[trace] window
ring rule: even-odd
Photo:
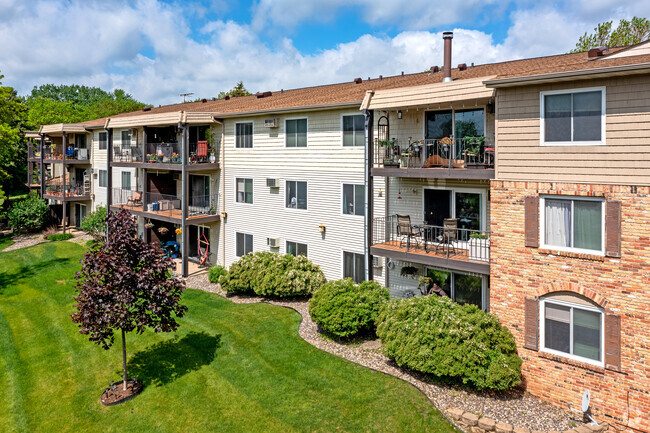
[[[249,234],[242,233],[236,232],[236,256],[241,257],[253,251],[253,236]]]
[[[286,207],[294,209],[307,209],[307,182],[295,181],[286,181]]]
[[[355,215],[359,215],[363,216],[365,212],[365,186],[363,185],[343,184],[343,214]]]
[[[307,257],[307,244],[305,244],[294,242],[287,241],[286,244],[286,253],[295,256],[301,255]]]
[[[210,190],[210,176],[202,175],[189,175],[189,202],[189,212],[201,212],[214,205],[211,201]]]
[[[286,147],[307,147],[307,119],[292,119],[285,121]]]
[[[604,144],[605,104],[605,88],[591,88],[571,91],[541,92],[541,144],[554,145],[580,144],[585,145]]]
[[[364,254],[360,254],[348,252],[343,252],[343,278],[352,278],[357,284],[365,280],[365,258]]]
[[[428,139],[441,139],[447,137],[455,137],[459,139],[467,137],[485,136],[485,119],[484,109],[480,109],[464,110],[454,110],[434,111],[426,112],[425,117],[425,137]]]
[[[107,136],[107,132],[99,132],[99,149],[102,150],[106,150],[107,148],[107,140],[108,142]]]
[[[363,115],[352,115],[348,116],[343,116],[342,120],[343,124],[343,146],[365,146],[365,120]]]
[[[236,123],[235,126],[236,144],[236,148],[253,148],[253,125],[252,121],[247,123]]]
[[[122,185],[122,189],[125,190],[130,190],[131,188],[131,173],[129,172],[122,172],[122,180],[121,178]]]
[[[131,145],[131,130],[124,130],[122,131],[121,132],[121,145],[124,147],[130,147]]]
[[[604,315],[602,309],[586,304],[579,304],[551,298],[540,301],[541,348],[545,351],[558,354],[592,363],[602,364],[603,360],[604,344],[603,332],[604,324]]]
[[[486,309],[484,300],[486,297],[486,281],[483,277],[437,269],[428,268],[427,271],[427,276],[431,278],[433,283],[437,284],[451,299],[460,304],[472,304],[482,309]]]
[[[590,253],[603,253],[604,249],[603,241],[604,237],[603,200],[596,200],[565,198],[550,196],[542,198],[542,224],[543,246],[568,250],[586,251]]]
[[[107,170],[99,170],[99,187],[107,187],[108,185],[108,181]]]
[[[75,134],[75,147],[85,149],[86,147],[86,135],[84,134]]]
[[[237,178],[236,181],[236,202],[241,203],[253,204],[253,179]]]

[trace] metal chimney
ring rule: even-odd
[[[443,82],[452,82],[451,73],[452,49],[453,32],[443,32],[444,48],[444,54],[443,77]]]

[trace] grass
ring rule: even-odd
[[[12,235],[0,235],[0,251],[1,251],[10,246],[14,244],[14,242],[12,239]]]
[[[90,431],[148,432],[253,431],[278,432],[319,431],[414,431],[451,432],[455,431],[421,393],[404,382],[359,366],[318,350],[301,339],[297,333],[300,317],[296,312],[266,304],[240,305],[214,295],[194,290],[185,292],[184,303],[190,308],[177,333],[127,335],[129,374],[144,380],[145,388],[141,395],[122,405],[107,408],[99,404],[99,395],[110,380],[120,380],[121,345],[105,351],[80,334],[68,315],[73,312],[74,275],[84,248],[69,241],[43,244],[0,254],[0,432],[67,432]]]

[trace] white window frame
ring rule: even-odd
[[[255,196],[254,191],[254,178],[242,177],[235,177],[234,187],[235,197],[235,203],[239,205],[246,205],[250,206],[254,204],[255,201],[254,196]],[[249,203],[238,201],[238,180],[240,179],[247,180],[251,180],[252,188],[252,199],[251,203]]]
[[[99,170],[98,177],[98,187],[103,188],[107,188],[108,186],[108,171],[106,170]],[[106,179],[106,185],[102,185],[102,173],[105,173]]]
[[[285,189],[284,193],[285,209],[292,211],[305,211],[309,210],[309,182],[305,180],[289,179],[285,179]],[[296,181],[296,208],[292,208],[288,206],[286,201],[287,197],[287,192],[288,188],[287,183]],[[305,188],[306,196],[305,201],[306,199],[306,208],[302,209],[297,207],[297,199],[298,201],[297,192],[297,182],[302,182],[306,184]]]
[[[481,278],[482,283],[481,288],[481,296],[482,310],[489,312],[489,293],[488,280],[487,275],[482,275],[465,272],[451,269],[440,268],[428,266],[425,269],[425,276],[428,275],[428,270],[447,272],[450,274],[451,283],[450,284],[450,297],[455,303],[455,283],[454,274],[459,274],[466,275],[474,277]]]
[[[100,131],[99,130],[97,139],[98,145],[98,150],[107,150],[108,148],[108,132],[106,131]],[[105,141],[101,139],[103,133],[105,136]]]
[[[284,134],[285,138],[284,140],[285,148],[292,149],[304,149],[309,147],[309,121],[308,117],[292,117],[284,119]],[[306,120],[306,146],[287,146],[287,121],[296,121],[299,120]]]
[[[360,253],[353,251],[345,250],[341,250],[341,265],[342,263],[341,272],[341,279],[346,278],[345,275],[345,253],[360,255],[364,257],[364,262],[363,277],[365,280],[365,255],[364,253]]]
[[[605,349],[604,345],[605,339],[605,313],[603,308],[588,306],[550,298],[541,298],[539,303],[540,351],[552,354],[577,361],[601,367],[604,367]],[[570,350],[573,350],[573,309],[576,308],[587,311],[598,312],[601,316],[601,335],[600,348],[601,360],[599,361],[560,351],[551,349],[545,347],[545,307],[546,303],[554,304],[571,308],[570,315],[570,339],[569,344]]]
[[[252,248],[250,252],[254,252],[255,251],[254,244],[254,237],[252,233],[237,231],[235,231],[235,257],[244,257],[242,256],[237,255],[238,244],[237,243],[237,235],[239,234],[243,234],[244,236],[244,250],[245,248],[245,244],[246,240],[245,239],[246,236],[251,236],[252,242],[251,241],[252,247]],[[244,255],[248,254],[249,253],[245,253]]]
[[[604,86],[597,87],[579,88],[548,91],[540,91],[540,146],[579,146],[602,145],[606,145],[606,140],[605,136],[606,132],[606,87]],[[595,91],[601,91],[601,141],[559,141],[547,142],[545,139],[545,133],[544,96],[551,95],[570,94],[592,92]],[[573,135],[573,111],[572,109],[571,122],[571,132]]]
[[[429,189],[434,190],[446,190],[451,192],[450,214],[451,213],[450,218],[457,218],[456,211],[456,193],[464,193],[479,194],[481,198],[480,213],[480,219],[481,223],[479,229],[481,231],[487,231],[487,216],[488,190],[479,188],[450,187],[444,186],[426,186],[422,188],[421,201],[422,199],[421,215],[425,216],[425,190]]]
[[[289,254],[288,253],[288,249],[289,251],[288,245],[289,243],[293,243],[296,244],[296,252],[298,248],[298,245],[304,245],[307,251],[307,255],[304,256],[307,257],[308,257],[309,253],[309,247],[307,243],[300,242],[288,240],[286,240],[285,243],[285,253]],[[297,253],[296,256],[298,255]]]
[[[234,148],[237,149],[250,149],[254,148],[254,129],[255,131],[254,122],[252,121],[243,121],[241,122],[235,122],[234,127]],[[237,125],[241,125],[239,124],[250,124],[251,126],[251,146],[249,147],[238,147],[237,144]]]
[[[567,196],[559,195],[540,195],[539,223],[540,229],[539,235],[540,243],[540,248],[550,250],[578,253],[594,255],[605,255],[605,204],[606,202],[604,198],[600,197]],[[545,234],[546,230],[545,209],[545,199],[575,201],[595,201],[601,203],[601,250],[594,250],[570,247],[565,247],[546,244]],[[573,224],[574,208],[572,203],[571,212],[571,230],[572,236],[574,235]],[[571,243],[573,245],[573,238]]]
[[[344,117],[357,116],[365,116],[362,114],[357,114],[359,113],[354,114],[342,114],[340,120],[340,128],[341,134],[340,138],[341,142],[341,147],[351,149],[364,149],[366,144],[367,134],[366,128],[364,127],[364,142],[362,145],[358,145],[346,146],[344,143]],[[364,124],[365,126],[365,117],[364,119]]]
[[[121,189],[124,190],[131,190],[132,188],[132,173],[128,171],[122,171],[121,174]],[[129,187],[127,188],[126,189],[124,183],[125,175],[128,175],[129,182]]]
[[[341,182],[340,191],[340,214],[344,217],[364,218],[365,213],[365,184],[361,183]],[[355,201],[356,203],[356,186],[364,186],[364,209],[362,214],[358,215],[356,212],[351,214],[343,212],[343,206],[344,186],[346,185],[350,185],[354,186]]]
[[[120,131],[120,145],[121,147],[125,146],[129,146],[129,148],[132,144],[132,139],[133,135],[131,129],[124,129]],[[128,141],[124,141],[124,134],[128,132]]]

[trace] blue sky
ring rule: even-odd
[[[593,29],[598,22],[638,16],[650,17],[650,1],[583,0],[542,2],[528,0],[465,0],[461,2],[433,2],[429,0],[340,0],[318,1],[299,0],[213,1],[135,0],[0,0],[0,74],[4,74],[3,84],[13,86],[24,95],[34,86],[46,83],[83,84],[107,89],[122,88],[144,102],[156,104],[180,102],[179,93],[192,92],[201,97],[212,97],[242,80],[250,91],[284,89],[350,80],[361,77],[417,72],[442,63],[442,31],[454,30],[454,63],[484,63],[562,53],[572,49],[579,36]]]

